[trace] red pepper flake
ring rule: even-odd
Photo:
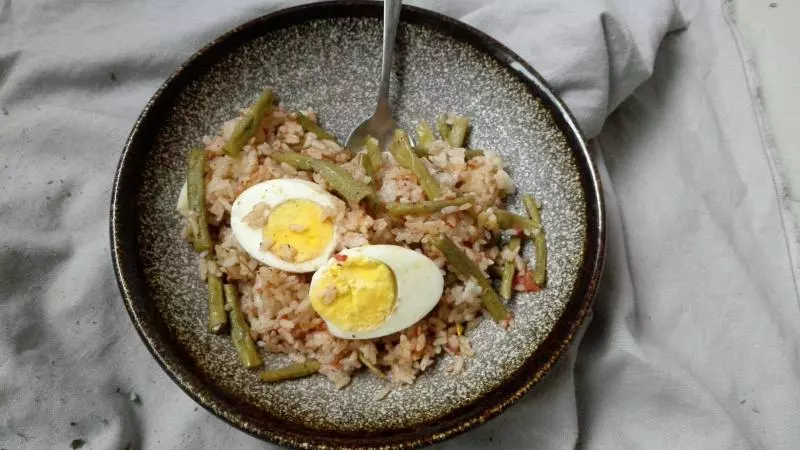
[[[334,257],[337,261],[342,262],[346,261],[347,260],[347,256],[342,254],[335,254]]]
[[[525,234],[523,229],[519,228],[515,228],[515,235],[519,237],[524,235]]]
[[[521,287],[523,292],[538,292],[542,288],[535,283],[532,271],[528,270],[523,273],[519,274],[515,278],[515,284]]]

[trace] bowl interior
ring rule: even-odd
[[[469,422],[505,405],[545,372],[590,303],[598,257],[599,207],[596,182],[579,136],[544,87],[531,82],[532,75],[508,51],[444,17],[416,9],[404,9],[392,82],[392,105],[401,126],[411,131],[419,118],[431,120],[448,111],[470,116],[473,125],[470,146],[497,151],[505,160],[520,192],[533,193],[542,204],[549,256],[547,288],[540,293],[517,295],[511,304],[516,324],[506,332],[487,320],[469,334],[476,356],[467,360],[465,371],[453,377],[446,372],[451,360],[444,356],[411,387],[394,390],[385,400],[375,401],[374,394],[383,387],[373,376],[355,376],[352,384],[341,391],[321,375],[283,384],[261,384],[256,372],[241,368],[227,336],[212,335],[206,331],[206,293],[192,249],[180,237],[181,223],[173,208],[184,177],[185,153],[254,100],[263,87],[273,87],[287,109],[314,108],[324,126],[342,138],[373,110],[379,69],[381,32],[380,5],[348,3],[302,7],[248,24],[223,37],[190,61],[155,97],[134,130],[120,166],[112,208],[112,235],[121,287],[137,329],[170,375],[192,396],[221,417],[254,434],[288,444],[327,442],[342,445],[410,442],[447,431],[455,432]],[[266,366],[275,368],[288,362],[283,356],[267,355]],[[522,210],[518,197],[513,197],[511,209]]]

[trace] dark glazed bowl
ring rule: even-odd
[[[111,239],[113,260],[122,296],[136,329],[155,358],[183,390],[215,415],[248,433],[286,446],[340,448],[366,447],[411,448],[438,442],[463,432],[499,414],[531,389],[563,354],[591,306],[602,267],[604,243],[603,205],[598,177],[576,123],[558,97],[529,65],[494,39],[456,20],[419,8],[403,7],[393,83],[393,104],[401,125],[410,130],[419,118],[431,119],[448,110],[471,116],[474,127],[470,138],[473,147],[494,149],[503,156],[520,191],[534,193],[542,203],[550,257],[548,287],[541,292],[517,296],[510,304],[516,325],[504,332],[487,320],[469,333],[476,355],[467,361],[465,372],[451,377],[446,373],[447,357],[420,376],[413,386],[396,390],[381,402],[372,400],[380,386],[375,378],[358,374],[347,389],[337,390],[321,376],[275,385],[260,383],[255,372],[241,369],[227,337],[206,333],[205,287],[197,275],[194,253],[180,237],[181,224],[173,209],[183,179],[185,153],[253,100],[264,85],[275,88],[288,108],[313,107],[330,130],[342,137],[372,110],[379,64],[382,7],[381,3],[344,1],[299,6],[264,16],[230,31],[196,53],[156,92],[136,123],[122,153],[113,188],[111,211]],[[264,355],[268,366],[279,366],[287,361],[281,355]],[[518,199],[513,197],[512,208],[521,208]]]

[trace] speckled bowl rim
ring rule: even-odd
[[[136,253],[136,225],[123,223],[120,211],[130,206],[126,194],[137,192],[134,160],[144,157],[148,143],[148,133],[163,112],[168,109],[184,85],[192,79],[192,69],[203,65],[206,59],[240,42],[261,34],[263,27],[280,19],[304,15],[306,20],[341,17],[381,17],[381,4],[372,1],[334,0],[285,8],[257,18],[227,32],[196,52],[163,83],[146,105],[134,125],[122,152],[112,186],[110,221],[111,252],[115,274],[124,304],[139,335],[154,358],[175,383],[195,401],[222,420],[252,435],[281,445],[302,448],[372,448],[401,449],[416,448],[437,443],[462,433],[495,417],[517,401],[546,375],[565,352],[590,311],[602,273],[605,247],[605,214],[600,178],[577,122],[562,101],[535,70],[508,48],[483,32],[449,17],[421,8],[404,5],[401,20],[420,25],[432,27],[489,55],[518,76],[531,89],[553,116],[573,151],[585,196],[587,229],[583,252],[584,257],[572,295],[556,325],[526,363],[498,387],[471,404],[454,410],[435,423],[415,431],[369,437],[319,436],[319,430],[307,429],[307,433],[285,430],[279,421],[257,421],[217,395],[186,367],[177,354],[159,335],[162,331],[147,316],[147,297],[143,274]],[[293,26],[298,21],[290,20],[287,26]]]

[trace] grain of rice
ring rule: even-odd
[[[293,260],[297,254],[297,251],[289,244],[281,244],[278,248],[276,252],[278,256],[282,259],[289,261]]]
[[[247,225],[252,228],[257,229],[263,228],[266,223],[269,216],[270,209],[268,204],[265,202],[258,202],[253,208],[250,213],[249,213],[244,217],[243,222]]]
[[[290,231],[297,233],[301,233],[305,231],[306,231],[307,227],[305,225],[299,224],[290,224],[288,227]]]
[[[323,304],[328,305],[333,303],[338,294],[336,286],[327,286],[323,292],[321,296],[321,300]]]
[[[289,134],[284,137],[284,142],[288,145],[295,145],[300,143],[300,138],[298,135],[294,134]]]
[[[310,148],[314,149],[320,152],[324,152],[328,151],[328,149],[325,144],[321,141],[317,140],[315,140],[310,144]]]

